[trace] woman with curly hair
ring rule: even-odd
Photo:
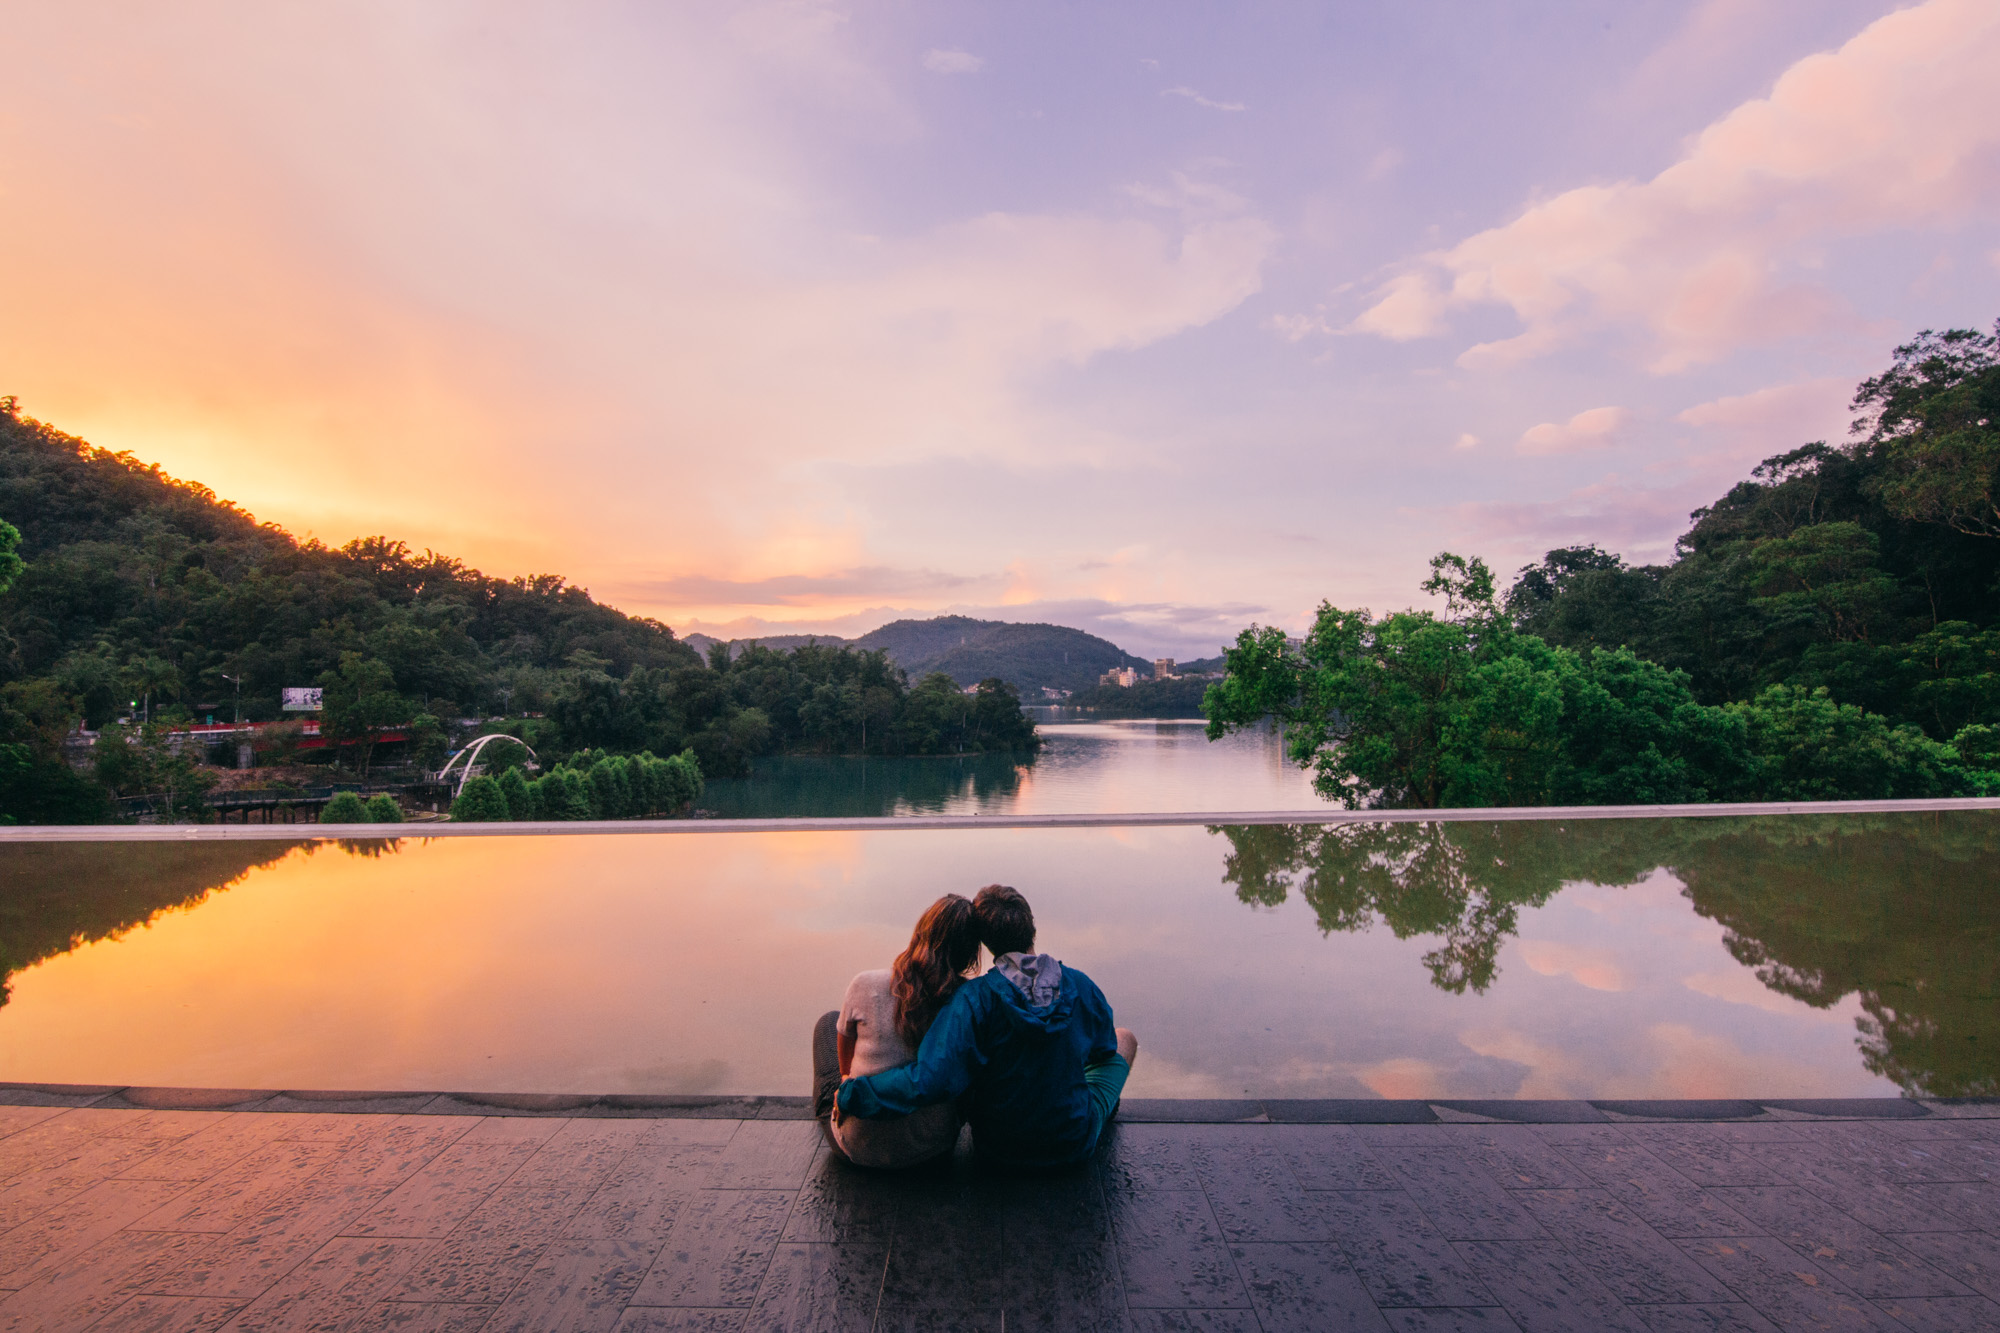
[[[894,1119],[867,1120],[835,1115],[835,1094],[843,1077],[884,1071],[912,1061],[925,1032],[964,980],[979,951],[979,928],[969,899],[948,893],[931,905],[917,922],[909,944],[889,968],[862,972],[851,981],[840,1009],[822,1016],[814,1032],[815,1111],[831,1145],[856,1165],[883,1168],[909,1167],[953,1151],[962,1121],[954,1105],[940,1104]]]

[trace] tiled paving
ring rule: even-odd
[[[859,1172],[831,1159],[790,1102],[651,1109],[516,1099],[509,1115],[426,1097],[404,1111],[309,1111],[301,1100],[242,1094],[246,1112],[147,1108],[174,1098],[77,1092],[13,1096],[0,1115],[0,1330],[711,1330],[1381,1330],[2000,1330],[2000,1105],[1943,1105],[1895,1119],[1825,1104],[1721,1104],[1686,1113],[1737,1118],[1664,1121],[1629,1118],[1674,1108],[1642,1104],[1378,1104],[1377,1123],[1278,1123],[1288,1103],[1257,1104],[1258,1123],[1193,1123],[1189,1105],[1136,1103],[1093,1165],[1064,1175],[1027,1178],[981,1173],[969,1159],[900,1177]],[[1212,1104],[1207,1120],[1238,1120],[1243,1104]]]

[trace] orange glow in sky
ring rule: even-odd
[[[1457,15],[1448,35],[1424,11],[1214,10],[1183,3],[1086,12],[1055,4],[838,7],[820,0],[632,8],[538,2],[165,7],[79,0],[0,11],[0,43],[24,54],[0,86],[0,386],[34,416],[207,485],[265,518],[334,543],[379,532],[458,555],[496,575],[560,571],[612,603],[687,628],[865,630],[894,616],[952,609],[1091,628],[1144,655],[1206,656],[1250,619],[1297,625],[1322,597],[1384,609],[1410,601],[1429,555],[1450,546],[1509,569],[1553,546],[1593,541],[1640,559],[1664,555],[1688,515],[1768,455],[1843,432],[1851,387],[1917,328],[1989,323],[2000,301],[2000,14],[1988,0],[1746,0],[1624,10],[1600,25],[1524,0]]]

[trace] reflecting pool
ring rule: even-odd
[[[1039,755],[995,754],[965,757],[889,758],[779,756],[757,760],[750,779],[710,781],[700,806],[725,818],[842,817],[924,814],[1000,814],[1279,811],[1323,809],[1306,772],[1285,761],[1275,732],[1254,731],[1207,742],[1201,720],[1079,721],[1054,709],[1035,709],[1045,745]]]
[[[1044,947],[1094,976],[1146,1045],[1130,1088],[1140,1096],[1630,1097],[1956,1095],[2000,1093],[2000,817],[1957,814],[1573,822],[934,830],[428,840],[357,844],[15,844],[0,846],[0,959],[10,989],[0,1012],[0,1080],[230,1087],[781,1093],[804,1090],[808,1027],[859,969],[886,965],[934,895],[997,881],[1019,886],[1037,908]]]

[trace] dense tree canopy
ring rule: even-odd
[[[1670,564],[1633,566],[1595,547],[1557,549],[1515,579],[1505,606],[1518,629],[1575,650],[1621,645],[1648,659],[1687,673],[1697,698],[1707,704],[1749,699],[1773,684],[1824,687],[1842,704],[1854,704],[1947,742],[1967,725],[2000,720],[2000,526],[1991,504],[2000,474],[2000,349],[1994,336],[1963,329],[1924,334],[1895,352],[1892,366],[1857,389],[1854,439],[1844,447],[1812,442],[1769,458],[1723,498],[1696,513]]]
[[[1252,627],[1227,654],[1228,676],[1204,701],[1213,735],[1272,716],[1284,723],[1292,757],[1315,768],[1321,793],[1352,805],[1461,806],[1966,795],[2000,791],[2000,517],[1990,509],[2000,455],[1991,410],[2000,404],[2000,362],[1994,337],[1958,329],[1897,348],[1893,367],[1858,388],[1856,438],[1846,449],[1812,443],[1768,459],[1717,503],[1696,512],[1672,564],[1635,567],[1593,546],[1561,548],[1520,572],[1503,598],[1483,562],[1441,555],[1424,590],[1443,596],[1447,609],[1374,616],[1323,605],[1312,631],[1294,648],[1279,631]]]

